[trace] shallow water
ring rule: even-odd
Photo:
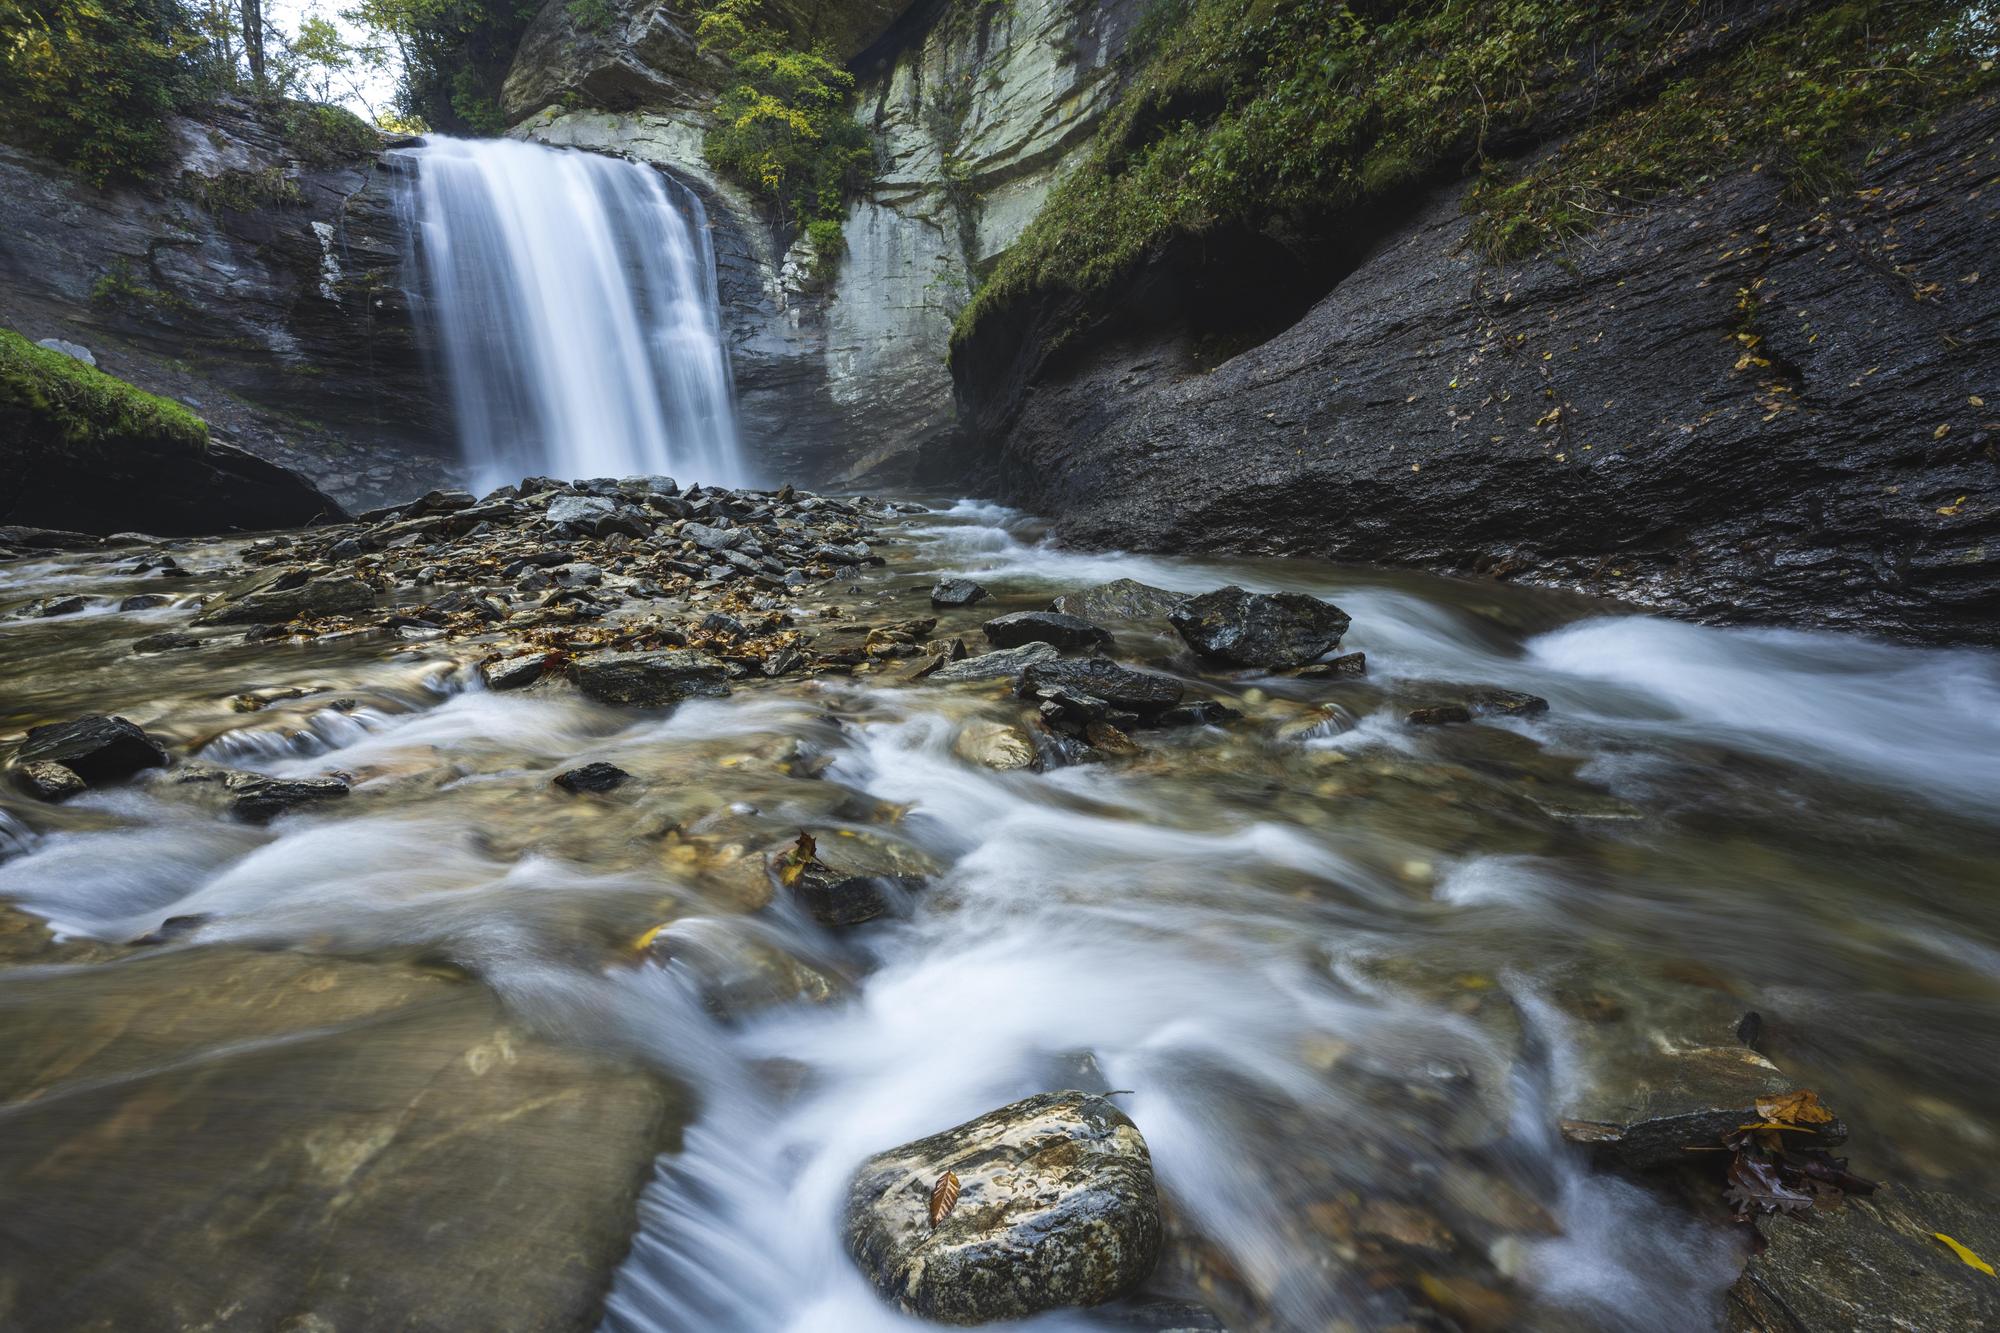
[[[2000,1108],[2000,658],[1816,634],[1689,627],[1562,595],[1288,561],[1208,562],[1053,550],[1030,519],[963,502],[884,531],[889,562],[837,598],[855,619],[924,615],[934,573],[970,574],[999,596],[942,622],[939,634],[1115,576],[1196,592],[1228,582],[1317,593],[1348,610],[1369,677],[1327,682],[1197,672],[1163,626],[1118,626],[1120,655],[1179,673],[1248,714],[1230,728],[1144,733],[1135,757],[1038,773],[989,771],[953,752],[966,720],[1021,718],[1003,685],[910,686],[868,676],[761,684],[664,714],[604,709],[551,685],[526,696],[484,693],[447,644],[374,640],[129,657],[128,640],[186,620],[187,609],[0,622],[0,733],[94,708],[116,709],[209,762],[288,775],[351,773],[350,799],[258,829],[224,821],[198,785],[161,780],[48,808],[0,794],[0,893],[75,939],[117,944],[192,912],[209,917],[192,939],[114,961],[0,969],[0,1017],[48,1060],[0,1112],[11,1161],[77,1149],[73,1126],[36,1108],[123,1080],[173,1083],[259,1034],[223,1026],[173,1055],[88,1046],[102,1010],[199,1002],[145,978],[240,947],[443,971],[489,989],[525,1031],[660,1072],[683,1094],[677,1144],[659,1156],[603,1320],[611,1330],[901,1328],[840,1250],[838,1211],[861,1158],[1049,1087],[1113,1089],[1152,1147],[1171,1235],[1155,1288],[1204,1300],[1236,1328],[1384,1327],[1420,1318],[1550,1329],[1715,1327],[1743,1244],[1718,1201],[1593,1174],[1554,1131],[1570,1104],[1648,1074],[1664,1049],[1762,1015],[1765,1052],[1849,1120],[1856,1169],[1889,1180],[1991,1190]],[[772,890],[763,857],[813,828],[827,859],[934,872],[899,918],[832,935]],[[1544,717],[1416,729],[1400,715],[1458,685],[1495,685],[1548,697]],[[118,598],[140,584],[69,557],[0,567],[0,613],[60,590]],[[49,1252],[100,1242],[118,1226],[32,1191],[9,1202],[55,1216]],[[554,794],[554,773],[604,758],[640,779],[606,799]],[[180,551],[187,594],[213,590],[227,545]],[[231,697],[303,686],[314,692],[238,713]],[[73,1030],[23,1018],[61,1005],[82,1016]],[[1100,1327],[1083,1313],[1036,1320],[1035,1328]]]

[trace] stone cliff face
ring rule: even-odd
[[[843,257],[831,282],[813,278],[804,246],[738,187],[709,169],[701,150],[707,111],[728,72],[696,49],[682,6],[655,1],[621,9],[603,30],[580,30],[563,0],[550,0],[532,25],[506,84],[507,110],[520,119],[513,133],[547,143],[617,153],[667,169],[702,194],[715,240],[724,313],[747,443],[772,474],[816,481],[904,475],[918,447],[951,431],[956,417],[946,356],[951,323],[980,274],[1031,220],[1070,153],[1083,145],[1117,86],[1138,0],[1079,7],[1060,0],[1017,0],[1013,5],[921,4],[892,24],[900,5],[854,6],[837,50],[860,50],[857,114],[877,137],[880,171],[872,191],[848,209]]]
[[[200,121],[174,121],[175,159],[157,192],[91,190],[48,162],[0,146],[0,322],[34,338],[60,337],[90,348],[103,368],[141,387],[183,401],[207,420],[215,438],[301,470],[342,501],[365,505],[420,491],[446,474],[451,446],[417,348],[401,283],[402,243],[391,176],[394,160],[364,153],[305,160],[268,115],[228,102]]]
[[[1749,170],[1619,219],[1566,257],[1493,268],[1470,250],[1460,189],[1445,188],[1400,220],[1386,219],[1377,245],[1291,328],[1219,364],[1185,301],[1186,275],[1150,274],[1132,286],[1118,333],[1044,366],[1027,386],[967,378],[971,412],[984,413],[987,478],[1006,497],[1057,517],[1062,535],[1076,543],[1162,550],[1220,549],[1407,564],[1575,586],[1711,620],[1823,624],[1936,641],[2000,643],[2000,506],[1995,506],[2000,294],[1987,271],[2000,217],[2000,111],[1988,100],[1862,172],[1856,190],[1807,205],[1787,202],[1771,176]]]

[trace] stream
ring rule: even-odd
[[[886,1307],[841,1247],[840,1208],[861,1159],[1048,1088],[1112,1089],[1151,1147],[1169,1234],[1152,1290],[1205,1304],[1230,1328],[1494,1327],[1662,1330],[1716,1327],[1747,1243],[1712,1182],[1646,1185],[1592,1167],[1556,1126],[1757,1014],[1758,1049],[1847,1120],[1854,1169],[1877,1180],[2000,1190],[2000,658],[1808,632],[1696,627],[1557,592],[1291,561],[1187,559],[1061,550],[1031,517],[990,504],[925,497],[926,511],[879,523],[883,564],[799,600],[870,622],[932,614],[975,647],[982,620],[1118,577],[1190,593],[1226,585],[1313,593],[1348,612],[1366,677],[1312,680],[1195,665],[1165,623],[1116,622],[1117,657],[1179,675],[1245,715],[1231,725],[1144,732],[1134,753],[1108,761],[1002,772],[965,757],[965,724],[1024,718],[1004,681],[942,686],[875,673],[766,681],[666,711],[606,708],[555,683],[516,695],[487,691],[460,644],[374,635],[133,656],[130,640],[185,625],[245,542],[175,543],[187,580],[127,574],[115,555],[54,555],[0,565],[0,737],[91,710],[124,714],[199,762],[284,776],[353,775],[347,800],[247,826],[169,774],[50,806],[0,791],[0,901],[47,923],[66,953],[0,967],[0,1193],[16,1263],[58,1274],[70,1314],[164,1279],[142,1258],[108,1271],[94,1257],[160,1229],[162,1267],[295,1224],[228,1196],[296,1122],[317,1168],[382,1142],[327,1111],[414,1049],[363,995],[429,978],[438,995],[490,995],[513,1030],[667,1087],[664,1138],[604,1170],[643,1173],[636,1220],[615,1218],[606,1330],[870,1330],[920,1327]],[[929,876],[890,919],[830,932],[772,886],[765,859],[810,827],[827,859]],[[1403,714],[1467,685],[1541,695],[1547,713],[1420,728]],[[228,969],[324,964],[345,981],[230,1010]],[[612,761],[637,780],[603,798],[556,795],[549,779],[586,761]],[[994,594],[977,608],[931,612],[926,590],[944,575],[974,577]],[[559,1213],[563,1169],[482,1193]],[[1030,1321],[1037,1330],[1133,1327],[1084,1310]],[[74,614],[20,618],[35,601],[80,592],[96,600]],[[470,1179],[410,1175],[407,1189],[473,1190]],[[167,605],[118,612],[128,593],[166,591]],[[353,1166],[311,1208],[362,1189]],[[175,917],[195,927],[128,949]]]

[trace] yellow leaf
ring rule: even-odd
[[[645,951],[666,928],[666,923],[662,923],[647,930],[637,937],[633,946],[636,951]]]
[[[1948,424],[1942,424],[1936,428],[1933,434],[1933,439],[1942,439],[1949,433],[1950,427]]]
[[[1945,1245],[1964,1263],[1990,1276],[1999,1276],[1993,1267],[1968,1248],[1953,1238],[1942,1233],[1933,1232],[1931,1236]]]
[[[935,1184],[929,1198],[929,1220],[934,1230],[954,1208],[960,1193],[960,1180],[952,1171],[947,1171]]]
[[[1816,1094],[1809,1089],[1796,1091],[1758,1099],[1755,1104],[1758,1115],[1767,1121],[1782,1122],[1789,1126],[1817,1125],[1831,1123],[1836,1118],[1819,1101]]]
[[[1976,407],[1983,407],[1985,404],[1983,397],[1974,395],[1969,398],[1970,405]]]

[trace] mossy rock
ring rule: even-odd
[[[178,403],[146,392],[59,352],[38,346],[16,332],[0,329],[0,523],[101,533],[140,530],[167,536],[298,525],[341,515],[338,505],[299,475],[235,448],[212,442],[205,422]]]

